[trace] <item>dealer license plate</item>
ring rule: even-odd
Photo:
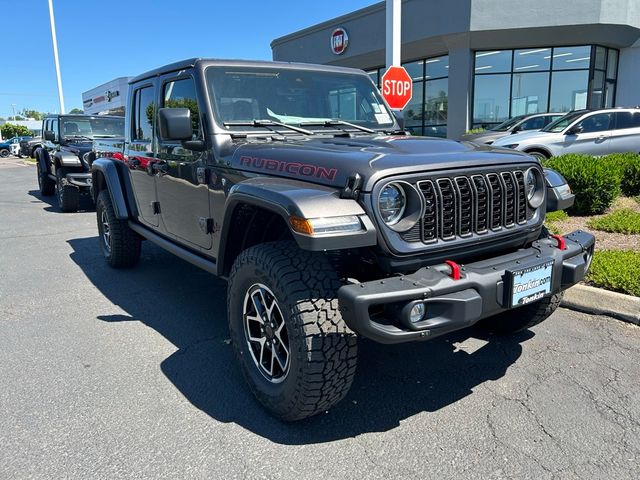
[[[525,305],[538,300],[551,293],[551,289],[553,265],[553,261],[548,261],[518,270],[508,271],[511,277],[511,300],[510,305],[513,307]]]

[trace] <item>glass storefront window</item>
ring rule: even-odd
[[[412,99],[403,111],[406,127],[412,127],[418,134],[422,134],[421,132],[423,120],[423,86],[422,82],[413,82],[413,92]]]
[[[499,51],[480,51],[475,53],[475,73],[487,73],[510,72],[511,70],[512,56],[512,50],[505,50]]]
[[[616,79],[617,73],[618,55],[618,51],[613,49],[609,49],[608,53],[607,74],[607,79]]]
[[[449,61],[448,55],[443,56],[429,59],[425,60],[426,76],[427,79],[431,79],[443,77],[448,77]]]
[[[599,106],[604,104],[603,100],[604,90],[605,75],[603,71],[595,70],[591,88],[591,105]]]
[[[571,110],[582,109],[587,108],[587,96],[589,73],[588,69],[579,71],[564,71],[552,73],[550,102],[549,109],[550,112],[567,112]]]
[[[551,48],[538,48],[536,49],[514,50],[514,72],[524,72],[544,70],[550,70]]]
[[[552,69],[555,70],[583,69],[588,69],[590,65],[591,51],[591,46],[579,46],[577,47],[564,47],[554,48],[553,55]]]
[[[549,86],[549,73],[543,72],[538,73],[514,73],[512,86],[511,109],[510,115],[513,116],[543,112],[547,111],[548,94]]]
[[[596,46],[595,51],[594,68],[597,69],[603,70],[606,68],[607,52],[606,48],[600,46]]]
[[[473,123],[476,124],[501,122],[509,118],[509,97],[511,74],[500,74],[498,75],[476,75],[474,85],[474,108]]]
[[[448,98],[448,77],[435,80],[427,81],[425,85],[425,102],[424,111],[425,125],[430,125],[447,124]]]
[[[424,77],[424,70],[423,72],[424,61],[415,61],[417,62],[406,63],[402,65],[406,70],[409,75],[413,80],[414,82],[422,80]]]

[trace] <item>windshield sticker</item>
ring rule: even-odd
[[[381,113],[376,113],[375,116],[376,120],[378,124],[387,124],[392,122],[390,116],[385,112]]]
[[[283,172],[299,176],[313,177],[323,179],[334,180],[337,175],[337,169],[333,168],[328,169],[326,168],[308,164],[304,164],[297,162],[290,162],[246,156],[240,156],[240,164],[243,166],[256,168],[264,170]]]

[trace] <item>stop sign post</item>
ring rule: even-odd
[[[383,96],[391,108],[397,110],[402,110],[408,104],[412,97],[412,80],[404,67],[396,66],[392,66],[383,74],[381,81],[381,88]]]

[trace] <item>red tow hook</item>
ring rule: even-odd
[[[453,280],[460,280],[461,276],[461,270],[459,265],[455,262],[450,260],[446,260],[444,263],[446,264],[450,267],[451,271],[449,275]]]
[[[561,250],[565,250],[566,248],[566,244],[565,239],[563,236],[559,235],[550,235],[550,237],[556,240],[557,244],[557,248]]]

